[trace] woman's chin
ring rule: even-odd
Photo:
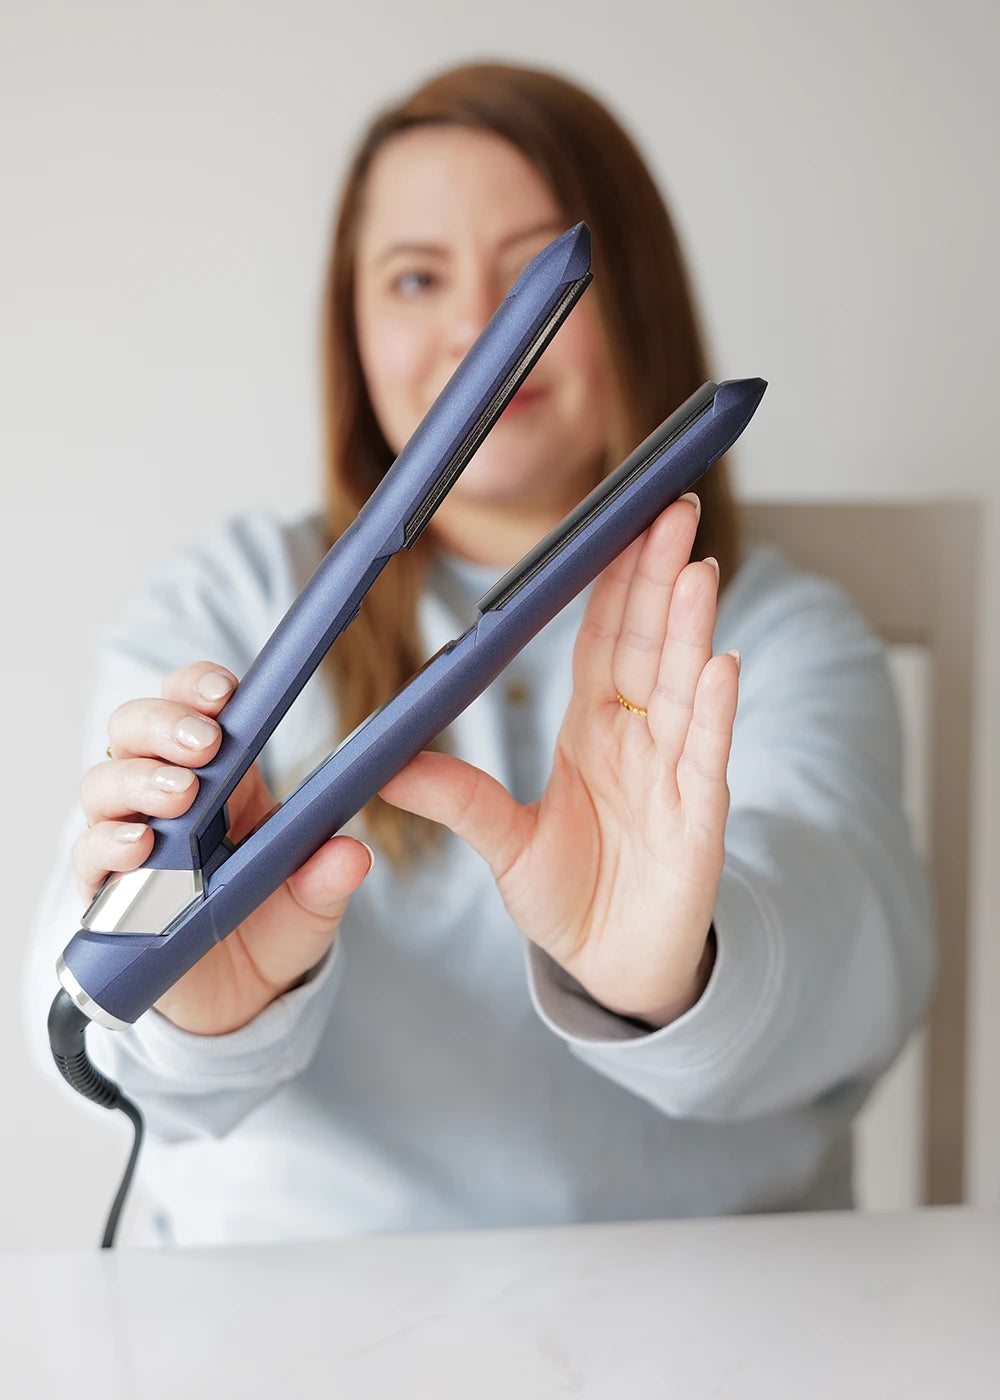
[[[451,498],[460,504],[479,507],[494,507],[499,509],[530,508],[531,500],[530,480],[522,479],[521,473],[496,476],[491,473],[484,473],[476,477],[470,475],[472,469],[468,468],[450,493]]]
[[[539,480],[546,480],[542,474],[527,475],[519,468],[516,472],[500,473],[484,472],[474,477],[472,465],[463,475],[449,494],[455,510],[494,511],[511,518],[538,519],[543,522],[543,532],[555,524],[586,492],[582,490],[577,493],[568,492],[561,500],[553,493],[550,475],[545,492],[539,490]]]

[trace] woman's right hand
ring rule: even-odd
[[[163,682],[161,699],[137,699],[121,705],[108,723],[110,758],[85,772],[80,793],[89,828],[73,846],[72,857],[78,888],[87,904],[108,874],[139,868],[152,852],[153,834],[144,817],[177,817],[189,809],[199,788],[195,770],[215,757],[222,737],[216,718],[237,686],[237,678],[225,668],[197,661],[170,673]],[[350,897],[371,868],[374,857],[367,846],[345,835],[330,839],[222,942],[216,945],[156,1002],[156,1009],[182,1029],[204,1035],[221,1035],[243,1026],[319,962],[331,946]],[[236,787],[229,801],[232,840],[239,840],[273,809],[275,804],[256,763]]]

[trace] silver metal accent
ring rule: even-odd
[[[201,871],[148,868],[142,867],[133,871],[116,873],[109,877],[97,892],[81,921],[82,927],[90,931],[108,933],[161,935],[204,894]]]
[[[91,1020],[111,1030],[125,1030],[129,1024],[116,1018],[99,1006],[82,988],[66,964],[61,953],[56,964],[56,968],[58,979],[73,1001]]]

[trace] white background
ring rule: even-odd
[[[637,137],[672,203],[696,278],[718,377],[764,375],[771,388],[738,456],[740,490],[753,499],[973,497],[983,502],[986,536],[975,762],[977,783],[971,1197],[1000,1204],[1000,1027],[993,1008],[1000,994],[998,729],[990,699],[1000,660],[997,499],[997,6],[984,0],[843,0],[836,5],[777,0],[550,5],[520,0],[489,8],[440,0],[350,6],[335,0],[117,4],[0,2],[0,596],[3,600],[2,731],[9,801],[2,807],[4,1016],[0,1030],[6,1096],[0,1133],[0,1247],[91,1243],[122,1164],[127,1134],[37,1069],[26,1048],[22,955],[59,824],[76,799],[79,737],[95,632],[149,568],[239,506],[265,503],[289,518],[318,500],[317,304],[334,196],[344,159],[372,109],[451,61],[497,56],[559,68],[607,99]]]

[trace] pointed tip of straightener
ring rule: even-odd
[[[507,295],[508,299],[517,296],[524,287],[538,277],[546,288],[579,281],[589,274],[591,255],[590,231],[586,223],[582,221],[554,239],[528,264]]]
[[[551,246],[553,254],[558,249],[561,255],[565,257],[563,280],[574,281],[586,276],[591,266],[592,251],[590,230],[586,222],[581,221],[561,235]]]
[[[767,387],[767,381],[761,378],[727,380],[720,383],[716,392],[715,405],[716,412],[733,410],[745,413],[748,418],[757,408]]]

